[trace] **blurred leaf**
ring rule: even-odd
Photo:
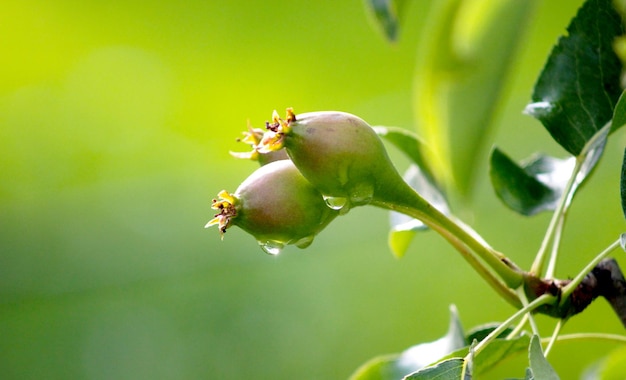
[[[518,165],[496,147],[492,153],[490,161],[491,165],[490,172],[491,181],[496,193],[503,203],[513,210],[521,214],[529,216],[548,210],[554,210],[571,175],[575,164],[575,158],[559,159],[543,155],[537,155]]]
[[[483,156],[490,130],[500,106],[511,65],[515,63],[514,56],[522,40],[534,1],[505,1],[483,0],[471,1],[447,0],[437,2],[430,19],[431,23],[418,52],[414,91],[416,100],[414,110],[419,131],[431,148],[427,153],[427,158],[437,177],[438,182],[460,191],[464,195],[468,194],[472,186],[477,164]]]
[[[415,133],[405,129],[397,127],[375,126],[373,128],[378,135],[391,143],[408,157],[414,163],[417,165],[432,184],[437,185],[434,181],[435,176],[429,166],[425,157],[428,148],[424,142]]]
[[[612,352],[603,359],[595,363],[586,370],[582,379],[589,380],[605,380],[622,379],[626,371],[626,347],[620,347]]]
[[[526,368],[526,370],[524,380],[535,380],[531,370],[530,368]]]
[[[390,248],[395,256],[399,258],[404,255],[416,231],[423,230],[427,228],[424,223],[416,219],[410,217],[404,214],[392,211],[390,214],[390,230],[388,239]],[[403,177],[406,182],[437,209],[446,215],[450,214],[449,206],[444,196],[439,190],[422,171],[417,165],[411,165],[407,170]]]
[[[625,252],[626,250],[626,233],[622,233],[620,236],[620,245]]]
[[[396,364],[399,354],[392,354],[390,355],[384,355],[371,359],[364,364],[354,373],[350,376],[349,380],[382,380],[399,379],[405,376],[407,372],[402,372],[397,366]]]
[[[538,336],[533,335],[530,342],[529,351],[529,358],[530,368],[534,379],[549,380],[559,380],[559,377],[551,366],[546,359],[543,353]]]
[[[398,229],[394,226],[395,218],[401,219],[404,215],[399,213],[391,212],[390,218],[391,220],[391,229],[388,235],[388,245],[394,256],[398,258],[402,258],[405,254],[411,242],[415,236],[417,232],[413,229],[402,229],[402,226]],[[410,219],[418,222],[420,222],[414,219]]]
[[[453,358],[439,363],[433,366],[428,367],[409,375],[404,378],[406,380],[457,380],[462,379],[464,373],[465,361],[461,358]]]
[[[620,188],[622,209],[625,217],[626,217],[626,150],[625,148],[624,154],[623,163],[621,171]]]
[[[377,23],[381,28],[387,39],[391,42],[395,42],[398,38],[399,24],[399,15],[403,9],[406,2],[405,0],[367,0],[366,4],[369,10],[373,13]]]
[[[602,361],[598,361],[587,367],[583,373],[581,375],[581,380],[599,380],[600,378],[599,372],[602,364]],[[532,380],[532,378],[529,379]]]
[[[399,355],[389,355],[377,357],[367,362],[358,369],[350,378],[350,380],[396,380],[421,369],[435,362],[461,347],[465,346],[466,342],[456,308],[452,305],[450,308],[450,322],[448,331],[445,336],[435,341],[416,345],[406,350]]]
[[[559,42],[553,49],[535,86],[532,97],[532,103],[526,107],[525,112],[540,120],[552,136],[562,147],[575,156],[579,155],[587,143],[613,117],[613,110],[622,92],[620,85],[621,63],[613,48],[613,40],[624,33],[620,17],[613,7],[611,0],[588,0],[579,11],[568,27],[568,35],[560,38]]]

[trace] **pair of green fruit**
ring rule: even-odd
[[[286,150],[288,157],[264,164],[247,178],[232,195],[222,190],[211,206],[219,212],[206,226],[218,225],[222,234],[232,225],[236,225],[255,237],[265,251],[269,253],[278,253],[284,245],[293,244],[302,248],[308,246],[316,235],[338,215],[347,212],[351,207],[369,204],[402,211],[403,207],[423,209],[426,215],[432,207],[407,185],[391,162],[382,142],[374,130],[361,118],[347,113],[330,111],[307,113],[296,115],[288,108],[286,119],[281,119],[275,111],[271,123],[267,122],[267,130],[262,134],[258,131],[251,130],[246,141],[253,145],[253,152],[242,156],[262,158]]]

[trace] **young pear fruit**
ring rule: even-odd
[[[223,191],[218,194],[218,199],[213,200],[212,208],[219,211],[206,226],[218,225],[221,235],[225,233],[230,226],[235,225],[254,236],[264,250],[269,253],[277,253],[283,246],[292,244],[302,248],[310,245],[316,235],[337,216],[338,212],[327,207],[321,193],[307,181],[290,160],[278,160],[260,167],[245,180],[241,184],[233,194]]]

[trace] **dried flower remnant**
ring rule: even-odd
[[[231,220],[237,216],[236,203],[236,199],[226,191],[222,190],[218,195],[218,199],[213,199],[211,208],[220,211],[215,214],[213,219],[206,224],[205,229],[214,225],[218,225],[220,233],[222,237],[231,224]]]
[[[277,160],[288,159],[286,152],[281,150],[268,152],[259,153],[259,147],[265,131],[259,128],[254,128],[248,123],[248,131],[243,132],[244,137],[236,140],[251,146],[251,150],[247,152],[230,152],[231,155],[236,158],[258,161],[261,166]]]

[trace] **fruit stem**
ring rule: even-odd
[[[372,205],[399,212],[417,219],[436,231],[453,246],[484,279],[502,296],[513,305],[517,307],[521,306],[520,300],[513,290],[519,287],[523,280],[523,272],[506,257],[489,246],[477,233],[467,226],[450,218],[438,210],[403,181],[404,186],[394,186],[394,193],[390,193],[388,186],[383,196],[375,195]],[[500,278],[496,277],[480,260],[481,258]]]
[[[576,177],[582,166],[583,160],[577,159],[572,173],[568,181],[550,221],[543,240],[530,269],[530,273],[535,275],[540,276],[542,271],[545,258],[549,248],[550,244],[557,245],[552,249],[550,271],[554,271],[556,263],[558,251],[558,238],[560,233],[558,230],[563,228],[564,224],[564,220],[568,205],[572,196],[572,191],[575,187]],[[555,273],[548,273],[548,277],[552,277]],[[554,241],[555,236],[557,236],[557,241]]]
[[[588,274],[607,256],[614,250],[620,246],[620,239],[618,239],[607,247],[584,267],[575,278],[562,289],[561,297],[561,303],[564,303]]]
[[[562,328],[567,320],[565,319],[559,319],[559,320],[556,325],[552,335],[544,351],[544,355],[546,358],[549,354],[554,344],[557,340],[560,332]]]
[[[517,311],[510,317],[490,333],[474,347],[473,354],[475,358],[484,348],[502,333],[518,318],[542,305],[552,303],[557,298],[549,294],[544,294]]]

